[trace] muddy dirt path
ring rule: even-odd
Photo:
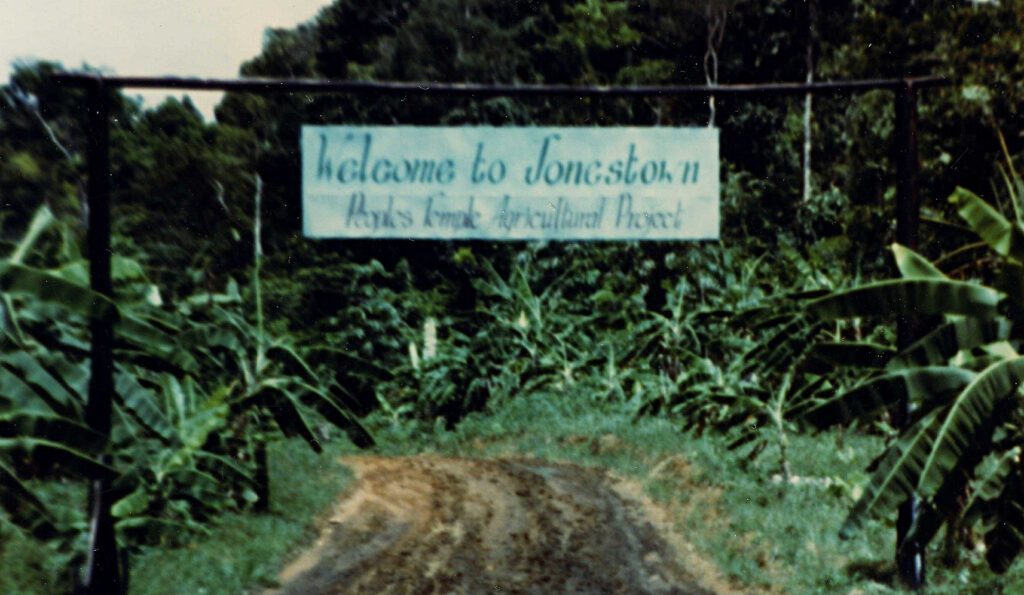
[[[671,547],[663,515],[641,495],[636,486],[595,470],[543,461],[499,459],[479,460],[422,456],[401,458],[353,457],[343,460],[356,474],[356,482],[337,505],[317,543],[282,571],[280,593],[663,593],[717,593],[729,590],[710,566],[687,547]]]

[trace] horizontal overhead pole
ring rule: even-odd
[[[926,77],[895,79],[749,84],[704,85],[626,86],[519,84],[433,83],[298,79],[249,78],[237,79],[212,79],[169,77],[108,76],[90,73],[58,73],[53,78],[60,83],[75,85],[95,84],[100,79],[107,88],[207,90],[264,93],[342,93],[408,95],[455,95],[476,97],[519,96],[631,97],[636,96],[675,96],[786,95],[852,93],[881,89],[897,90],[909,85],[919,88],[948,85],[949,81],[942,77]]]

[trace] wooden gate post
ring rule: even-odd
[[[905,78],[895,92],[895,127],[894,134],[897,177],[896,214],[896,241],[909,248],[917,250],[920,212],[920,201],[917,190],[917,180],[919,167],[917,137],[917,92],[913,80]],[[925,580],[925,549],[918,543],[910,543],[905,540],[918,514],[920,499],[916,496],[912,496],[899,507],[896,530],[896,563],[900,577],[909,588],[918,589],[923,587]],[[920,337],[920,322],[914,315],[899,319],[897,330],[898,346],[902,351]],[[900,430],[910,423],[910,404],[904,396],[894,410],[894,422]]]
[[[109,137],[109,111],[108,88],[100,75],[88,87],[87,199],[88,211],[88,227],[87,234],[90,286],[93,291],[112,298]],[[90,540],[86,571],[83,584],[85,593],[110,595],[123,592],[114,525],[111,513],[111,479],[95,476],[91,481],[89,499],[90,523]],[[90,375],[85,421],[90,428],[108,440],[110,436],[114,385],[113,352],[115,315],[94,316],[90,322],[91,342]]]

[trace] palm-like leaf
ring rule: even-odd
[[[812,301],[806,306],[812,314],[828,319],[849,318],[863,316],[920,316],[944,314],[955,314],[979,317],[996,315],[1001,294],[996,290],[974,283],[941,279],[912,278],[883,281],[839,292]]]
[[[823,401],[807,411],[802,417],[812,424],[821,428],[837,424],[842,424],[872,415],[903,400],[920,403],[948,398],[958,393],[977,376],[973,372],[956,367],[935,366],[892,372],[873,378],[843,393]]]
[[[920,366],[945,364],[951,358],[961,352],[992,343],[1005,340],[1009,337],[1012,325],[1010,321],[1000,316],[984,318],[964,318],[943,324],[906,348],[891,360],[887,367],[891,369],[900,369]]]
[[[975,194],[963,188],[958,187],[950,197],[950,202],[955,205],[960,215],[977,234],[999,255],[1011,258],[1019,262],[1024,262],[1024,230],[1019,223],[1009,221],[994,208]]]
[[[893,244],[891,248],[898,268],[903,278],[912,279],[916,278],[923,279],[947,279],[946,275],[928,260],[916,252],[906,247],[899,244]]]
[[[993,414],[1000,402],[1015,392],[1024,376],[1024,358],[1016,358],[995,363],[977,376],[957,397],[949,407],[936,409],[905,431],[887,452],[844,525],[842,535],[849,535],[862,524],[867,515],[877,508],[892,508],[914,494],[927,498],[933,496],[949,473],[983,433],[991,433],[994,426]]]
[[[83,286],[46,271],[14,263],[3,259],[0,263],[0,292],[18,296],[29,296],[42,302],[55,305],[65,310],[73,312],[87,318],[103,318],[117,316],[117,308],[110,299]]]

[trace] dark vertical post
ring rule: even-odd
[[[917,140],[917,92],[911,80],[904,80],[895,97],[895,134],[897,171],[896,226],[896,242],[913,249],[917,249],[920,209],[920,202],[917,190],[917,179],[919,166]],[[925,583],[925,554],[921,544],[906,542],[905,538],[910,530],[917,515],[920,502],[915,495],[900,506],[897,522],[896,561],[899,574],[906,585],[913,589],[920,589]],[[907,347],[917,339],[920,333],[919,322],[913,315],[897,321],[898,344],[900,349]],[[900,429],[909,423],[910,403],[904,397],[895,409],[894,422]]]
[[[92,290],[109,297],[113,294],[111,268],[110,173],[109,152],[109,107],[105,82],[99,77],[88,87],[87,154],[88,180],[88,255],[90,266],[90,285]],[[84,586],[85,593],[111,595],[122,591],[116,539],[111,511],[110,478],[93,477],[89,497],[90,521],[90,542]],[[91,342],[91,363],[88,400],[85,412],[85,421],[89,427],[104,437],[110,437],[113,393],[113,367],[114,315],[95,316],[90,322]]]

